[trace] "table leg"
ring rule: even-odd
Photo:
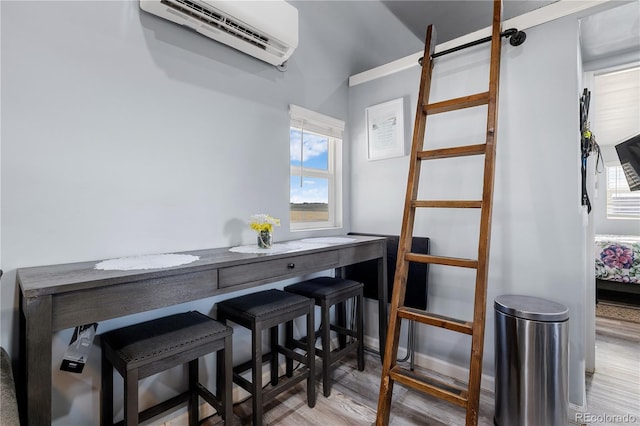
[[[384,246],[384,256],[378,259],[377,265],[378,271],[378,286],[379,320],[379,340],[380,344],[379,349],[381,360],[383,362],[385,350],[388,324],[388,297],[387,274],[386,243]]]
[[[24,369],[24,378],[26,389],[26,409],[24,414],[28,425],[51,425],[51,404],[52,380],[51,366],[52,358],[52,299],[50,295],[23,299],[20,307],[23,327],[21,331],[22,335],[24,351],[22,358]]]

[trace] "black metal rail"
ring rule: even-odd
[[[441,52],[435,53],[431,56],[432,59],[462,50],[471,47],[491,41],[492,35],[484,38],[474,41],[449,49],[445,50]],[[504,31],[499,35],[502,37],[508,37],[511,45],[516,46],[523,44],[526,39],[526,35],[523,31],[519,31],[515,28],[511,28]],[[423,57],[419,58],[419,64],[422,65]]]

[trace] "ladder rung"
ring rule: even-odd
[[[455,146],[457,147],[435,149],[433,150],[420,151],[416,154],[419,159],[434,159],[449,158],[465,156],[486,154],[486,144],[475,144],[477,145]]]
[[[412,202],[413,207],[422,207],[445,208],[482,208],[482,201],[478,200],[469,201],[465,200],[417,200]]]
[[[426,114],[434,114],[451,111],[488,104],[489,100],[489,92],[485,92],[476,94],[447,100],[435,103],[429,104],[423,106],[423,112]]]
[[[473,330],[473,324],[470,322],[437,314],[404,306],[398,309],[398,316],[402,318],[412,320],[420,323],[434,326],[466,334],[471,335]]]
[[[388,372],[391,379],[417,390],[450,402],[463,407],[467,407],[468,397],[468,390],[461,387],[438,380],[409,370],[396,365]]]
[[[442,265],[462,267],[471,268],[477,268],[478,264],[477,260],[458,258],[440,256],[436,256],[412,253],[408,253],[404,256],[406,261],[421,263],[438,264]]]

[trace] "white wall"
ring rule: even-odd
[[[346,92],[342,70],[330,70],[307,90],[301,66],[293,59],[288,73],[280,73],[272,67],[139,10],[137,2],[78,2],[2,3],[2,125],[2,266],[6,273],[2,280],[2,343],[15,358],[17,338],[15,268],[132,255],[235,245],[252,242],[255,237],[246,224],[252,213],[267,212],[284,220],[276,232],[276,239],[288,239],[288,103],[294,103],[345,118]],[[98,424],[100,375],[99,348],[94,345],[87,367],[81,376],[57,370],[71,335],[71,329],[54,335],[53,354],[53,424]],[[163,396],[172,385],[183,386],[181,368],[170,375],[144,382],[141,405],[145,406]],[[101,323],[98,332],[152,317],[193,308],[209,314],[216,299]]]
[[[578,115],[579,80],[577,19],[569,17],[527,30],[527,42],[516,49],[505,43],[502,59],[496,173],[484,357],[484,374],[494,375],[494,326],[493,301],[497,295],[511,293],[537,296],[564,303],[570,310],[570,402],[583,404],[584,384],[584,306],[586,282],[586,213],[580,205],[580,171]],[[405,113],[413,119],[419,82],[419,68],[414,68],[351,88],[349,95],[349,120],[351,124],[352,212],[352,230],[399,234],[409,157],[367,162],[364,111],[366,107],[401,97],[405,99]],[[432,237],[432,254],[475,258],[479,215],[475,213],[432,210],[417,214],[415,234]],[[431,101],[436,101],[486,90],[488,79],[488,47],[478,47],[439,59],[434,70]],[[482,157],[431,161],[423,167],[420,198],[478,199]],[[430,273],[429,310],[460,318],[471,319],[474,274],[454,268],[432,267]],[[427,123],[427,148],[481,143],[487,109],[479,108],[436,116]],[[470,338],[423,326],[419,329],[419,352],[464,367],[468,366]],[[407,138],[411,137],[411,124],[407,123]]]
[[[229,246],[255,242],[255,235],[247,226],[252,213],[266,212],[283,220],[275,235],[276,241],[304,237],[310,233],[289,233],[288,105],[292,103],[341,119],[347,119],[347,77],[362,70],[353,64],[378,65],[364,53],[381,33],[359,42],[356,24],[333,34],[325,24],[336,18],[348,20],[354,12],[369,25],[384,21],[390,34],[389,45],[375,52],[378,62],[395,58],[392,44],[416,38],[380,4],[294,2],[300,13],[300,43],[283,74],[273,67],[164,20],[140,11],[137,1],[1,1],[2,28],[1,243],[3,276],[0,291],[1,343],[16,361],[18,338],[16,268],[133,255]],[[73,330],[66,330],[53,336],[53,424],[94,424],[98,422],[99,348],[95,345],[83,375],[60,372],[58,368]],[[101,323],[97,332],[190,308],[210,313],[217,298]],[[143,386],[142,407],[183,382],[180,368],[172,375],[148,379]],[[348,231],[349,204],[345,201],[345,228],[324,235]],[[345,172],[344,201],[349,198],[348,176]],[[239,359],[250,352],[234,351]],[[348,165],[349,152],[345,148],[344,158]],[[354,45],[360,53],[353,59]]]

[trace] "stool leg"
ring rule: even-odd
[[[331,347],[330,334],[331,330],[330,317],[330,306],[325,299],[321,301],[322,329],[321,337],[322,343],[322,371],[323,391],[324,397],[329,397],[331,392],[330,374],[331,366]]]
[[[216,355],[216,394],[222,406],[222,417],[227,425],[233,424],[233,363],[232,340],[232,335],[225,337],[224,349],[218,351]],[[227,326],[226,315],[219,311],[217,320]]]
[[[189,388],[190,396],[188,404],[188,408],[189,426],[197,426],[199,422],[199,411],[198,409],[199,395],[197,387],[199,372],[198,358],[188,363],[189,367],[188,369],[189,371]]]
[[[311,338],[307,338],[307,366],[309,370],[309,376],[307,380],[307,396],[308,406],[312,408],[314,407],[316,402],[315,383],[315,339]],[[307,336],[315,336],[315,328],[314,313],[315,307],[311,304],[307,319]]]
[[[271,357],[270,359],[271,385],[275,387],[278,383],[278,361],[279,357],[278,352],[278,325],[270,328],[270,341]]]
[[[139,416],[138,409],[138,369],[134,369],[126,372],[124,379],[124,421],[127,426],[134,426],[138,425]]]
[[[103,347],[101,361],[101,374],[102,378],[101,385],[101,425],[105,426],[109,426],[113,425],[113,368],[106,356],[104,348]]]
[[[216,351],[216,390],[215,394],[218,398],[222,398],[224,394],[227,390],[226,383],[227,376],[226,375],[226,369],[228,365],[226,362],[226,353],[222,350]],[[222,324],[226,325],[226,320],[223,314],[219,310],[217,316],[217,321]],[[227,348],[227,341],[225,338],[225,348]],[[222,416],[226,416],[226,409]]]
[[[233,362],[232,351],[232,336],[230,335],[225,338],[225,349],[218,352],[217,359],[224,358],[224,372],[220,372],[217,374],[223,374],[224,378],[224,383],[222,388],[218,387],[216,392],[217,392],[222,401],[223,409],[223,417],[226,425],[231,425],[233,418],[233,383],[232,379],[233,371],[232,366]]]
[[[340,302],[335,305],[336,307],[336,317],[338,327],[346,328],[346,307],[344,302]],[[340,349],[345,349],[347,342],[347,335],[340,333],[338,333],[338,341]]]
[[[357,338],[358,349],[357,350],[357,362],[359,371],[364,371],[365,367],[364,350],[364,335],[363,312],[363,296],[361,292],[354,300],[356,304],[356,316]]]
[[[285,346],[289,349],[294,350],[293,335],[293,321],[287,321],[285,327],[286,327],[285,336],[286,341]],[[286,365],[286,376],[290,379],[293,375],[293,359],[289,357],[285,357]]]
[[[259,324],[254,324],[252,331],[252,393],[253,399],[252,403],[253,407],[253,426],[262,426],[262,404],[263,400],[262,389],[262,326]]]

